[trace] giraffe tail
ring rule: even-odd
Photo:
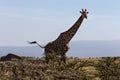
[[[45,46],[42,46],[35,41],[32,42],[26,41],[30,44],[36,44],[41,48],[45,48]]]
[[[40,48],[45,48],[45,46],[41,46],[40,44],[36,43]]]

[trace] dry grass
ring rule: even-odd
[[[25,57],[21,60],[4,61],[1,61],[0,64],[0,80],[104,80],[99,77],[99,70],[100,69],[96,68],[100,66],[97,66],[101,59],[102,61],[102,58],[90,58],[86,59],[74,58],[67,58],[67,62],[66,64],[62,63],[60,66],[58,62],[52,62],[52,61],[47,64],[45,63],[44,58],[35,58],[29,57]],[[118,57],[115,62],[118,64],[119,63],[120,63],[120,57]],[[120,69],[120,65],[118,66]],[[118,70],[120,70],[119,68]]]

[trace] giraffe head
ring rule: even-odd
[[[85,17],[87,20],[87,15],[88,13],[86,8],[85,10],[81,9],[83,10],[79,12],[82,14],[82,18],[84,19]]]

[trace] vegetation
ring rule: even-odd
[[[64,63],[59,64],[59,62],[54,60],[55,61],[51,61],[47,64],[46,62],[45,64],[45,59],[43,58],[25,57],[21,57],[23,58],[20,60],[14,60],[16,59],[9,61],[0,61],[0,80],[120,80],[120,57],[110,57],[92,58],[71,58],[67,58],[66,64]]]

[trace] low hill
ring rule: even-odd
[[[120,56],[120,43],[119,39],[118,41],[116,40],[112,40],[114,41],[75,41],[70,43],[70,49],[67,54],[67,56],[72,57],[70,56],[75,57],[94,57],[109,56]],[[29,46],[29,43],[28,46],[18,47],[0,47],[0,56],[5,55],[9,53],[13,53],[19,55],[25,56],[38,57],[42,57],[44,52],[44,49],[39,48],[37,45]]]

